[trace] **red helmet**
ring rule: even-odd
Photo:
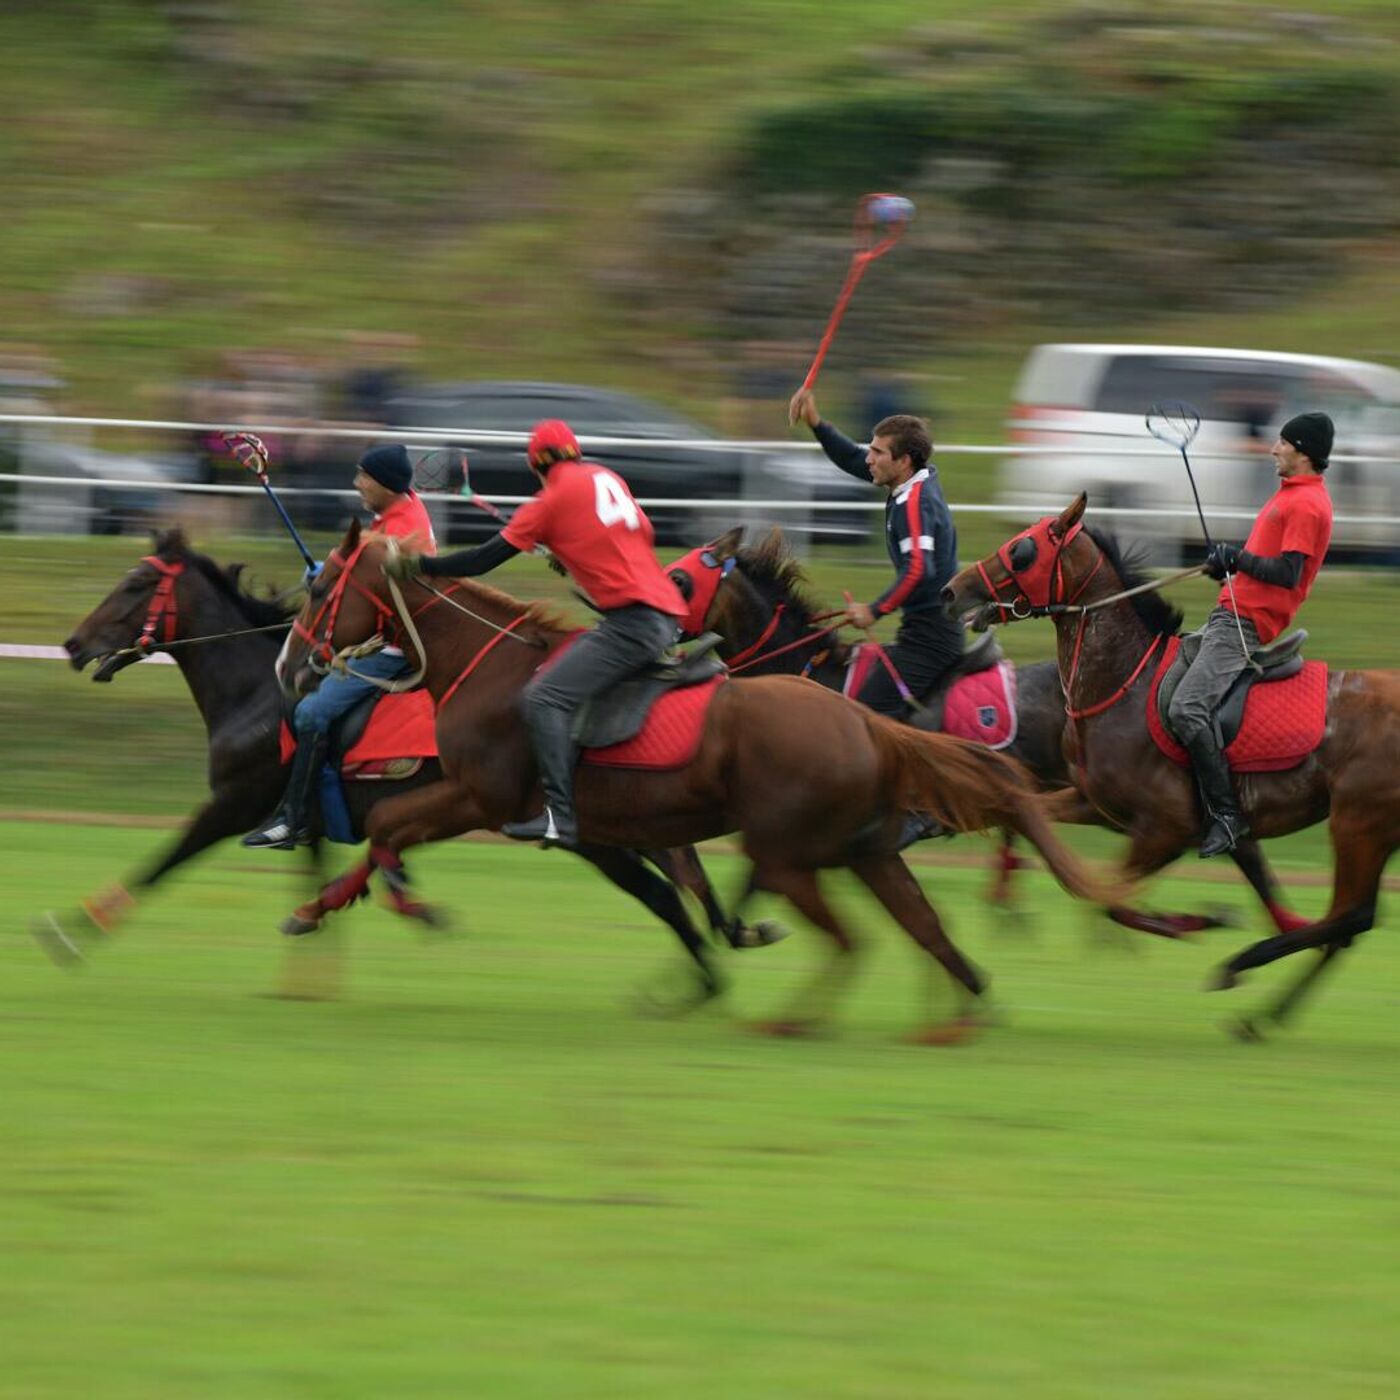
[[[536,425],[531,435],[527,448],[527,461],[532,468],[544,469],[559,461],[580,459],[582,454],[578,441],[569,425],[561,420],[544,420]]]

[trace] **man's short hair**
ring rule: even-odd
[[[888,437],[891,441],[891,454],[895,459],[908,455],[916,472],[925,468],[932,453],[933,446],[927,424],[923,419],[912,415],[896,414],[883,419],[872,429],[872,437]]]

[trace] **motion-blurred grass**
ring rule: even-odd
[[[1400,1142],[1396,1017],[1400,956],[1382,931],[1362,942],[1294,1033],[1267,1048],[1233,1043],[1217,1024],[1280,980],[1276,971],[1226,999],[1196,990],[1239,933],[1187,945],[1101,940],[1088,914],[1035,875],[1025,922],[992,917],[977,904],[972,873],[926,868],[923,879],[954,933],[989,972],[1006,1024],[954,1052],[900,1046],[924,1004],[926,969],[869,898],[836,880],[839,905],[868,936],[865,968],[832,1036],[808,1043],[768,1042],[743,1027],[780,1006],[821,951],[816,934],[725,961],[736,982],[730,1007],[672,1024],[639,1019],[626,1004],[639,985],[675,970],[679,956],[642,912],[566,857],[466,842],[426,852],[415,864],[423,890],[455,911],[465,937],[426,945],[380,908],[353,911],[347,998],[334,1005],[269,1001],[282,955],[272,926],[299,891],[280,859],[229,850],[211,857],[145,906],[83,976],[63,977],[23,937],[27,914],[74,898],[138,858],[150,833],[1,823],[8,896],[0,946],[0,1077],[6,1128],[0,1188],[2,1395],[16,1400],[434,1396],[1053,1397],[1378,1397],[1392,1394],[1400,1285],[1394,1162]],[[713,861],[723,882],[739,880],[738,862]],[[1187,903],[1202,891],[1183,879],[1170,892]]]

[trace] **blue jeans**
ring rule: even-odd
[[[299,739],[316,735],[325,736],[336,720],[345,714],[369,693],[380,689],[362,676],[373,676],[383,680],[395,679],[412,669],[404,656],[387,656],[379,652],[355,660],[350,663],[359,676],[333,672],[323,680],[317,690],[302,699],[295,709],[292,728]]]

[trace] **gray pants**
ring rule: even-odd
[[[1169,721],[1180,742],[1188,748],[1199,735],[1211,734],[1219,746],[1219,737],[1215,727],[1216,714],[1226,694],[1248,664],[1240,642],[1240,629],[1250,653],[1258,648],[1260,643],[1255,627],[1248,619],[1240,618],[1237,625],[1235,614],[1223,607],[1216,607],[1201,630],[1202,645],[1172,698],[1169,709]]]
[[[676,641],[679,630],[678,620],[647,605],[634,605],[605,612],[598,626],[575,641],[559,661],[545,669],[528,684],[524,694],[526,714],[533,732],[539,725],[555,729],[563,716],[569,721],[584,703],[653,663]]]

